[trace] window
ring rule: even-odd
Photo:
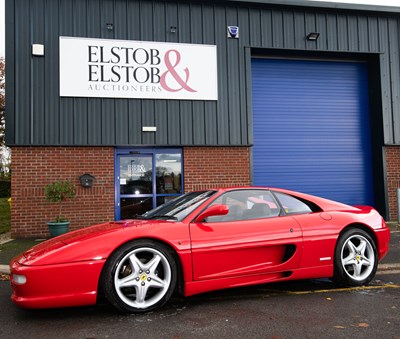
[[[280,212],[280,208],[271,192],[267,190],[238,190],[225,193],[216,199],[211,205],[222,204],[229,206],[229,213],[224,216],[216,216],[207,218],[207,222],[222,222],[231,221],[248,220],[264,218],[269,218],[279,216]]]
[[[175,198],[183,193],[182,185],[183,181],[183,166],[182,151],[178,149],[148,148],[138,149],[133,149],[121,148],[116,150],[115,185],[116,192],[115,207],[115,220],[130,219],[142,214]]]
[[[274,192],[275,195],[281,204],[286,214],[305,214],[313,212],[310,206],[308,205],[304,202],[290,195],[284,194],[285,193]]]
[[[156,194],[182,194],[182,157],[181,153],[155,153],[156,163]]]

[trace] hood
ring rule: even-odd
[[[155,220],[125,220],[127,221],[113,222],[96,225],[67,233],[46,241],[35,246],[25,252],[18,258],[18,262],[23,265],[46,265],[62,263],[67,263],[90,260],[101,260],[106,258],[110,252],[121,244],[130,239],[135,238],[135,229],[138,227],[149,227],[165,223],[165,221]]]
[[[92,226],[77,230],[63,235],[54,239],[67,244],[71,244],[78,241],[83,241],[95,237],[109,233],[128,227],[132,227],[149,226],[153,225],[159,222],[154,220],[125,220],[121,221],[110,222],[106,223]]]

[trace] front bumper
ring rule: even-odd
[[[390,243],[390,230],[387,226],[381,229],[376,229],[375,232],[377,238],[378,254],[378,260],[380,261],[385,257],[388,252]]]
[[[39,266],[24,266],[19,263],[20,257],[15,257],[10,264],[10,279],[13,292],[11,299],[16,305],[25,308],[49,308],[75,306],[92,305],[96,303],[98,286],[100,276],[105,260],[94,260],[81,262],[62,264]]]

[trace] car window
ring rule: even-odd
[[[280,208],[273,195],[269,190],[240,190],[227,192],[216,199],[211,205],[222,204],[229,206],[229,214],[222,216],[215,216],[207,218],[206,222],[222,222],[268,218],[279,216],[280,212]]]
[[[174,220],[181,221],[199,206],[212,196],[217,191],[198,191],[194,192],[187,193],[172,200],[162,205],[139,216],[136,216],[136,218],[145,219],[159,219]]]
[[[281,204],[286,214],[305,214],[313,212],[309,205],[297,198],[290,195],[278,192],[274,192],[275,195]]]

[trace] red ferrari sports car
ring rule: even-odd
[[[109,222],[68,233],[39,244],[12,260],[11,265],[12,302],[24,308],[47,308],[96,304],[99,295],[104,295],[114,306],[125,312],[146,312],[164,305],[176,290],[186,296],[213,290],[297,279],[329,277],[340,284],[354,286],[368,284],[375,275],[378,263],[388,251],[390,232],[383,219],[375,209],[365,206],[351,206],[288,190],[256,187],[208,190],[188,193],[131,220]]]

